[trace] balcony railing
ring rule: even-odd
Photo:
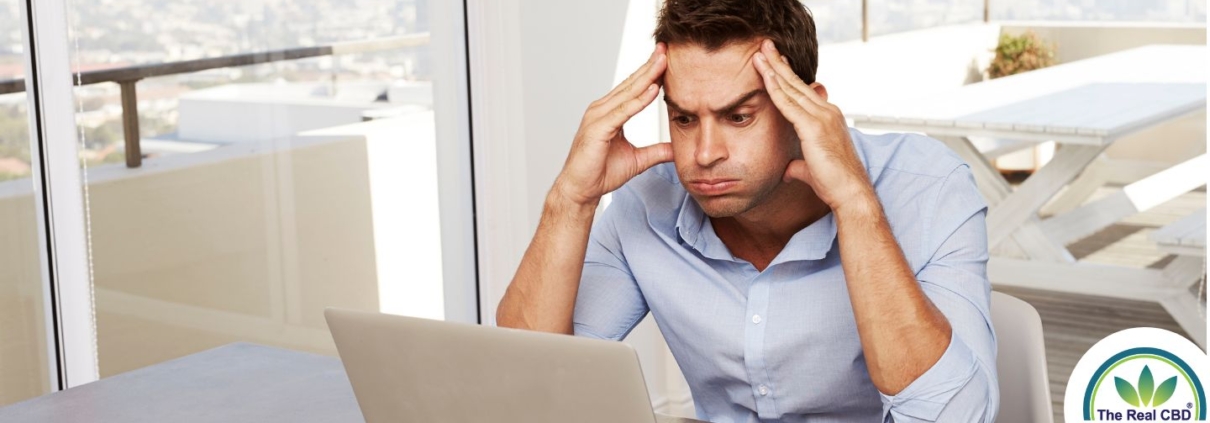
[[[254,65],[282,61],[319,57],[383,51],[426,45],[429,41],[429,32],[333,44],[324,46],[295,48],[165,63],[151,64],[84,72],[80,73],[73,85],[87,85],[109,82],[117,83],[120,89],[126,165],[131,168],[140,167],[142,162],[137,105],[136,83],[142,79],[196,72],[214,69]],[[0,80],[0,95],[26,91],[24,79]]]

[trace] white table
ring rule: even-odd
[[[1210,163],[1204,155],[1174,166],[1157,168],[1152,164],[1115,168],[1101,153],[1123,136],[1206,109],[1207,47],[1191,45],[1151,45],[970,85],[921,99],[891,99],[866,109],[844,111],[862,129],[921,132],[945,142],[970,165],[980,189],[990,205],[987,220],[989,242],[994,255],[988,266],[993,283],[1076,293],[1158,301],[1183,293],[1201,271],[1201,261],[1183,255],[1162,271],[1078,263],[1064,246],[1137,212],[1145,210],[1205,184]],[[1053,141],[1059,144],[1054,158],[1014,190],[989,162],[987,149],[979,150],[970,138],[989,137],[1001,141],[994,154],[1012,150],[1004,142],[1025,148],[1038,142]],[[1040,209],[1090,167],[1127,176],[1125,189],[1116,195],[1080,205],[1106,179],[1089,177],[1072,187],[1054,216],[1039,218]]]
[[[1206,255],[1206,209],[1203,208],[1152,233],[1150,237],[1161,250],[1182,257],[1186,257],[1195,262],[1200,261],[1204,263]],[[1160,300],[1160,304],[1190,333],[1197,333],[1210,338],[1210,333],[1207,333],[1205,304],[1201,301],[1199,293],[1188,292]],[[1196,280],[1202,272],[1195,272],[1192,276]]]
[[[236,343],[109,377],[77,387],[45,395],[0,408],[0,422],[81,423],[200,423],[204,422],[259,423],[365,423],[340,360],[336,358],[246,343]]]
[[[1206,257],[1206,228],[1207,208],[1203,208],[1178,221],[1164,227],[1152,233],[1150,238],[1157,243],[1161,250],[1178,255],[1184,255]]]
[[[234,343],[103,379],[74,388],[45,395],[0,408],[0,422],[77,423],[341,423],[365,423],[342,364],[337,358],[247,343]],[[657,423],[704,423],[697,420],[657,415]],[[574,416],[567,416],[567,422],[578,421]]]

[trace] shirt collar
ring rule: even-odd
[[[686,193],[676,224],[677,233],[683,243],[696,250],[705,257],[717,260],[738,261],[717,235],[704,212],[692,197]],[[833,246],[837,233],[833,214],[829,213],[794,234],[785,247],[771,263],[775,264],[791,261],[824,259]]]
[[[676,223],[677,233],[683,243],[699,252],[705,257],[712,259],[734,261],[738,260],[722,242],[714,231],[704,212],[693,198],[686,192]]]
[[[773,260],[770,265],[791,261],[810,260],[819,260],[824,259],[833,247],[837,234],[837,229],[832,212],[824,216],[794,234],[780,253]]]

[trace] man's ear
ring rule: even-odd
[[[826,87],[821,83],[815,82],[809,85],[818,95],[826,101],[828,100],[828,95]]]

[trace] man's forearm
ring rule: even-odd
[[[497,326],[509,327],[548,332],[571,334],[574,308],[596,204],[579,204],[560,196],[557,187],[548,194],[537,231],[525,253],[515,275],[498,307],[497,314]]]
[[[893,234],[875,194],[871,191],[866,197],[835,210],[842,263],[866,363],[873,383],[883,393],[894,396],[935,364],[946,350],[952,331],[947,320],[922,291]]]

